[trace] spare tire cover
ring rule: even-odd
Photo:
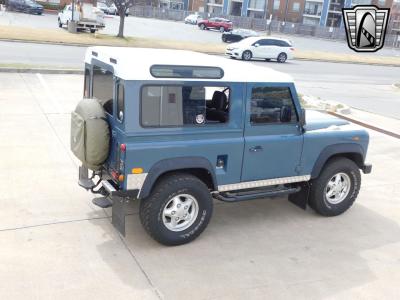
[[[108,122],[102,105],[95,99],[83,99],[78,104],[75,110],[71,115],[71,149],[75,156],[81,161],[83,165],[93,170],[98,170],[106,160],[109,154],[110,140],[110,131]]]

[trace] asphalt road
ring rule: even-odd
[[[178,22],[146,18],[140,18],[129,16],[126,20],[124,32],[126,36],[168,40],[175,40],[187,42],[206,43],[222,43],[221,38],[221,32],[210,30],[202,31],[196,26],[185,24],[182,22]],[[0,12],[0,25],[16,26],[34,28],[43,28],[58,29],[57,15],[53,14],[45,14],[41,16],[32,15],[21,13],[7,12]],[[325,51],[346,54],[354,54],[355,52],[349,49],[345,41],[334,41],[319,39],[314,39],[298,36],[288,36],[275,34],[275,36],[279,36],[290,39],[297,49],[312,51]],[[116,35],[118,31],[119,21],[119,16],[106,16],[106,28],[100,32],[107,34]],[[400,56],[400,49],[395,50],[387,47],[375,53],[361,53],[357,55],[372,56]]]
[[[400,90],[393,87],[392,84],[400,81],[400,67],[389,67],[353,64],[301,61],[293,60],[281,65],[275,62],[251,62],[258,65],[272,68],[292,75],[296,81],[298,91],[303,94],[318,97],[322,99],[341,102],[356,108],[390,117],[400,119]],[[84,54],[87,48],[81,47],[11,42],[0,42],[0,64],[34,64],[42,66],[77,68],[82,69]]]

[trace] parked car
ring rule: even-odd
[[[226,50],[226,54],[232,58],[236,58],[245,60],[258,59],[264,59],[268,61],[272,59],[276,59],[280,63],[284,63],[288,59],[292,59],[293,57],[294,48],[289,40],[279,38],[267,37],[249,37],[231,45],[227,46]]]
[[[28,13],[41,15],[43,12],[43,6],[32,0],[8,0],[8,2],[7,9],[11,11],[18,11]]]
[[[184,20],[185,24],[190,24],[197,25],[198,21],[199,21],[203,18],[200,15],[196,14],[191,14],[187,16]]]
[[[338,216],[351,207],[359,192],[361,183],[360,169],[366,174],[371,172],[371,165],[365,163],[369,140],[367,131],[346,121],[315,111],[307,111],[307,116],[301,106],[292,77],[268,68],[189,51],[106,47],[90,47],[85,54],[84,97],[71,115],[71,150],[82,164],[79,170],[79,184],[97,195],[92,202],[103,208],[112,207],[112,223],[124,236],[126,211],[130,201],[140,201],[139,215],[142,225],[152,238],[165,245],[177,245],[190,242],[201,234],[209,222],[213,209],[213,199],[230,202],[289,195],[289,200],[304,209],[309,206],[322,216]],[[242,226],[240,221],[236,225],[230,221],[230,226]]]
[[[108,5],[105,3],[101,2],[97,2],[97,8],[98,8],[106,14],[115,15],[117,14],[117,9],[115,5],[115,4]]]
[[[198,25],[200,29],[204,30],[212,28],[214,29],[218,29],[221,32],[229,31],[233,29],[233,25],[231,21],[226,19],[220,18],[209,18],[211,19],[206,19],[198,21]]]
[[[224,32],[221,37],[222,41],[227,43],[236,42],[240,41],[248,37],[253,37],[258,36],[260,35],[256,32],[251,30],[243,29],[236,29],[228,32]]]
[[[88,30],[92,33],[95,33],[96,31],[105,27],[104,17],[104,13],[99,8],[95,7],[90,3],[83,3],[80,5],[75,5],[73,14],[72,12],[72,5],[66,5],[62,11],[58,15],[58,25],[61,29],[64,25],[68,27],[69,22],[73,19],[76,23],[77,30]]]

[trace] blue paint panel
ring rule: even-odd
[[[229,0],[224,0],[223,3],[223,13],[224,15],[228,15],[228,10]]]
[[[242,16],[246,17],[247,15],[247,11],[249,3],[250,0],[243,0],[242,7],[241,16]]]
[[[259,83],[255,84],[248,84],[247,93],[247,110],[245,130],[245,143],[243,159],[243,164],[241,181],[250,181],[274,178],[295,176],[298,175],[297,168],[300,163],[303,144],[303,135],[298,123],[284,124],[265,124],[253,125],[250,123],[251,99],[252,88],[261,86],[278,87],[287,87],[291,88],[291,93],[299,116],[301,108],[298,104],[297,96],[292,83],[286,83],[262,84]],[[251,151],[255,147],[261,147],[261,151]]]
[[[320,26],[326,26],[327,17],[328,13],[329,3],[330,5],[330,0],[324,0],[323,5],[320,21]]]
[[[369,138],[368,134],[365,130],[360,127],[359,129],[354,129],[345,131],[343,130],[313,130],[307,131],[304,135],[304,146],[302,158],[302,175],[310,174],[317,159],[322,150],[326,147],[330,145],[342,143],[353,143],[361,145],[361,146],[365,153],[367,153]],[[357,135],[360,139],[360,141],[356,142],[351,138]]]
[[[217,184],[225,184],[239,182],[241,173],[243,149],[243,119],[244,115],[243,102],[243,84],[239,83],[211,82],[183,82],[179,81],[175,82],[151,81],[149,82],[130,82],[129,95],[135,95],[126,101],[126,110],[130,112],[126,119],[126,136],[127,150],[126,171],[136,167],[142,167],[147,173],[153,165],[162,159],[180,157],[196,156],[203,157],[209,160],[212,166],[216,166],[217,157],[221,156],[226,158],[226,168],[222,170],[216,168]],[[197,85],[230,87],[230,121],[225,124],[221,124],[201,126],[192,126],[161,128],[141,128],[139,111],[141,87],[145,84],[150,85],[170,84],[175,85]]]

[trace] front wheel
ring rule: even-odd
[[[247,50],[245,51],[244,51],[242,55],[242,59],[247,61],[251,60],[252,56],[252,52],[248,50]]]
[[[203,24],[199,24],[201,25],[199,26],[201,30],[205,30],[206,28],[207,27]]]
[[[283,52],[279,54],[277,58],[277,60],[279,63],[283,63],[287,60],[287,56],[285,52],[284,54]]]
[[[220,27],[219,30],[221,33],[225,32],[225,28],[224,27]]]
[[[324,168],[318,178],[317,178],[311,182],[310,198],[309,203],[312,208],[319,214],[325,216],[336,216],[343,213],[352,206],[359,192],[361,183],[361,175],[358,167],[351,159],[343,158],[335,158],[329,161]]]
[[[207,186],[198,178],[189,174],[181,173],[177,173],[163,178],[156,186],[149,197],[141,201],[140,206],[140,219],[143,226],[148,233],[157,241],[165,245],[179,245],[187,243],[198,237],[204,230],[207,226],[211,217],[213,208],[212,198]]]
[[[96,31],[96,29],[90,29],[90,33],[94,34]]]

